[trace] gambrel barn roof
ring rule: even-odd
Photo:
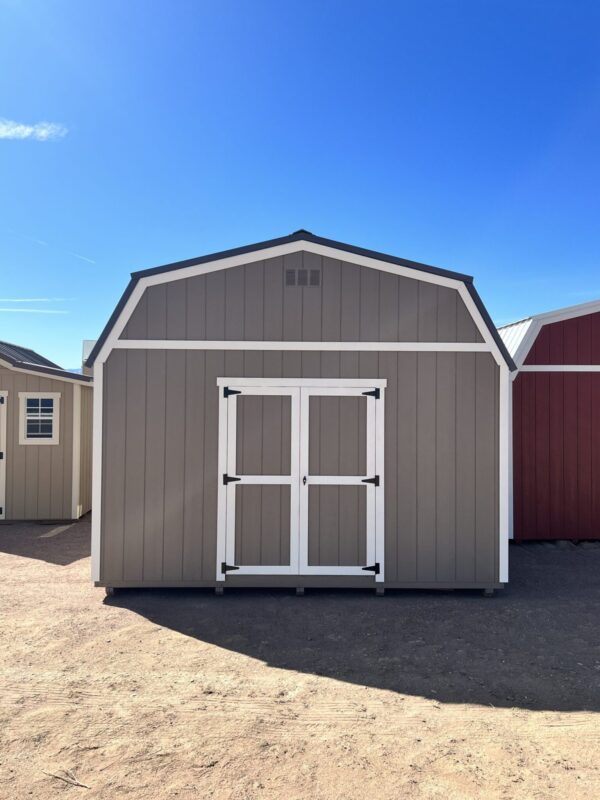
[[[471,276],[382,253],[317,236],[301,228],[290,235],[249,245],[165,265],[132,273],[130,282],[95,345],[85,365],[91,367],[111,332],[132,293],[140,280],[147,278],[213,262],[297,242],[304,242],[334,249],[347,254],[352,254],[413,270],[417,273],[433,275],[463,283],[483,320],[503,359],[511,370],[515,369],[514,363],[503,341],[489,315],[475,287]]]

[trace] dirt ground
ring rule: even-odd
[[[301,598],[284,591],[230,591],[220,598],[207,591],[129,591],[108,600],[90,582],[88,518],[72,526],[6,525],[0,527],[0,793],[2,800],[70,798],[237,798],[356,800],[366,798],[592,798],[600,796],[599,722],[600,700],[600,546],[535,544],[511,547],[511,587],[491,600],[473,593],[391,593],[380,599],[370,593],[314,591]],[[47,773],[75,779],[90,788],[75,786]]]

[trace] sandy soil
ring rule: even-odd
[[[107,600],[89,581],[89,519],[65,529],[36,525],[0,526],[0,797],[4,800],[70,798],[312,798],[355,800],[366,798],[591,798],[600,796],[599,722],[600,700],[600,642],[598,623],[600,592],[600,547],[537,545],[511,547],[511,588],[492,600],[470,593],[395,593],[382,598],[359,592],[313,592],[300,599],[287,592],[239,591],[217,597],[207,592],[130,591]],[[73,786],[45,773],[74,777],[90,788]]]

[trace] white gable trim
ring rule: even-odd
[[[195,265],[142,277],[138,281],[111,329],[95,360],[95,364],[104,363],[112,350],[119,346],[117,342],[146,289],[153,286],[171,282],[289,254],[304,251],[393,274],[455,289],[461,296],[485,343],[499,365],[505,364],[505,360],[493,336],[463,281],[388,262],[382,260],[303,240],[288,243]]]
[[[562,308],[534,315],[530,318],[531,323],[527,329],[513,355],[513,359],[519,371],[520,370],[543,326],[595,313],[600,312],[600,299],[590,302]],[[511,326],[502,326],[499,331],[506,328]],[[514,372],[513,379],[518,374]]]

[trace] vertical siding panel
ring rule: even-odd
[[[417,479],[418,371],[418,355],[414,353],[397,353],[397,452],[398,456],[397,479],[397,515],[398,547],[397,575],[399,581],[412,582],[417,581]]]
[[[264,332],[265,315],[264,306],[264,261],[252,263],[246,267],[244,322],[244,333],[242,338],[249,340],[264,340]]]
[[[126,408],[124,448],[125,456],[124,533],[124,561],[123,576],[125,580],[138,581],[143,580],[144,524],[145,494],[145,481],[146,417],[147,353],[143,351],[128,351],[126,355]]]
[[[201,351],[190,351],[185,354],[186,366],[185,432],[186,438],[184,484],[184,528],[183,551],[183,580],[202,580],[203,567],[202,556],[205,478],[204,473],[204,443],[206,426],[214,424],[218,429],[218,420],[209,420],[205,414],[205,363],[206,353]]]
[[[455,289],[451,289],[443,286],[438,286],[437,323],[437,340],[441,342],[453,342],[457,341],[457,301],[459,296]]]
[[[548,538],[550,523],[549,512],[550,498],[549,494],[550,468],[550,411],[549,396],[550,388],[549,373],[533,373],[535,388],[535,429],[534,433],[535,441],[535,463],[534,467],[536,500],[535,505],[535,525],[536,537],[543,539]]]
[[[578,320],[576,318],[562,321],[563,331],[563,351],[566,364],[575,364],[579,363],[578,344]],[[547,327],[545,325],[538,336],[538,340]],[[545,363],[535,361],[531,363]]]
[[[186,433],[184,427],[186,415],[186,364],[185,353],[180,351],[171,351],[166,354],[165,463],[165,496],[163,552],[163,580],[178,581],[183,578],[184,496]]]
[[[578,501],[579,513],[578,528],[572,535],[576,538],[589,538],[592,534],[592,520],[591,515],[592,501],[591,470],[592,466],[591,391],[591,378],[590,373],[575,373],[578,379],[577,426],[578,447],[576,469],[578,481]],[[583,328],[584,333],[587,328]]]
[[[594,538],[600,538],[600,373],[593,373],[590,375],[591,387],[591,440],[592,444],[591,461],[591,485],[592,505],[591,509],[592,519],[592,524],[590,532],[590,536]]]
[[[296,286],[285,286],[285,272],[288,270],[299,270],[302,266],[302,252],[297,252],[284,256],[283,260],[284,276],[283,301],[283,340],[288,341],[300,341],[302,338],[302,289]]]
[[[515,539],[521,539],[523,528],[522,516],[523,510],[522,483],[523,479],[522,470],[522,375],[517,374],[512,385],[513,399],[513,534]]]
[[[380,272],[374,269],[362,268],[360,272],[360,289],[359,302],[360,324],[360,341],[377,341],[379,337],[379,288]]]
[[[438,581],[451,582],[455,581],[456,518],[456,353],[437,353],[436,403],[436,576]]]
[[[496,411],[495,372],[497,368],[490,354],[486,353],[477,353],[476,358],[476,506],[476,581],[481,582],[497,582],[497,576],[494,570],[495,559],[494,546],[494,536],[497,514],[496,501],[497,489],[496,452]]]
[[[521,448],[522,478],[521,486],[522,498],[522,534],[524,539],[536,538],[536,498],[535,475],[535,373],[521,373],[519,377],[521,384],[522,399],[521,406]]]
[[[398,311],[399,297],[399,281],[398,276],[388,273],[382,272],[379,277],[379,299],[378,303],[379,311],[379,327],[377,339],[381,341],[398,341],[399,323]]]
[[[578,485],[577,465],[578,461],[578,392],[578,373],[564,373],[563,377],[564,393],[564,468],[564,529],[560,538],[567,538],[575,536],[579,528]]]
[[[224,274],[225,290],[225,339],[229,340],[238,341],[244,339],[246,276],[246,267],[242,266],[225,270]]]
[[[323,258],[321,279],[322,289],[322,337],[324,341],[341,341],[341,293],[342,265],[339,261],[328,258]]]
[[[563,329],[562,325],[555,325],[553,324],[548,326],[549,338],[549,364],[564,364]]]
[[[284,339],[283,328],[283,291],[283,258],[275,258],[264,261],[264,338],[269,341],[280,341]]]
[[[595,364],[600,364],[600,313],[596,313],[592,315],[591,327],[592,325],[592,350],[590,363]]]
[[[305,341],[320,341],[322,338],[322,281],[320,281],[320,285],[317,287],[308,286],[300,290],[303,296],[302,331],[302,339]],[[311,270],[316,270],[320,273],[322,279],[322,260],[320,256],[309,252],[303,252],[303,268],[307,270],[309,281]]]
[[[205,408],[206,419],[204,437],[204,467],[203,554],[202,562],[203,580],[214,580],[216,565],[216,544],[218,468],[218,407],[219,399],[216,378],[224,373],[224,355],[222,351],[207,351],[206,357]]]
[[[436,580],[436,508],[435,502],[436,492],[436,353],[418,353],[417,358],[418,367],[417,378],[417,577],[419,581],[431,582]]]
[[[549,373],[548,378],[549,383],[548,392],[548,400],[549,408],[548,412],[550,439],[549,452],[549,528],[548,535],[552,538],[561,538],[564,534],[564,430],[563,426],[564,412],[564,379],[561,373]],[[515,494],[520,493],[519,483],[515,482]]]
[[[56,382],[56,389],[60,391],[64,389],[64,393],[66,401],[66,410],[68,423],[66,432],[66,436],[62,442],[62,452],[57,454],[57,471],[59,471],[59,465],[62,460],[63,471],[62,492],[62,517],[68,519],[72,519],[72,495],[73,473],[73,419],[74,409],[73,405],[74,397],[73,385]]]
[[[322,336],[324,341],[341,341],[341,274],[342,266],[339,261],[323,257],[322,272]],[[340,352],[321,352],[321,373],[323,377],[340,377]]]
[[[481,342],[483,339],[461,296],[457,294],[456,306],[457,324],[457,328],[456,341],[461,342]]]
[[[143,293],[129,321],[125,327],[120,337],[122,339],[145,339],[148,335],[148,290],[146,289]]]
[[[166,301],[167,284],[160,284],[148,288],[146,292],[148,299],[148,310],[147,314],[148,322],[148,339],[166,339],[166,333],[167,310]]]
[[[163,577],[163,554],[165,490],[166,398],[166,351],[152,350],[147,353],[146,408],[145,481],[144,550],[144,580],[149,581],[160,581]]]
[[[586,315],[576,319],[577,327],[577,353],[578,359],[576,363],[585,365],[592,363],[592,319],[591,315]]]
[[[126,352],[115,350],[109,355],[104,370],[103,401],[104,416],[103,435],[103,466],[102,551],[101,578],[107,582],[123,580],[123,570],[124,520],[123,516],[125,481],[124,443],[126,430]]]
[[[341,270],[341,333],[342,341],[358,341],[360,337],[360,331],[359,322],[361,318],[360,313],[360,293],[361,289],[360,282],[360,268],[354,264],[342,263]]]
[[[438,287],[434,284],[420,282],[418,294],[418,341],[437,341],[437,314],[438,298],[437,291]]]
[[[397,419],[398,411],[398,361],[396,353],[380,353],[380,377],[387,379],[388,383],[385,393],[385,405],[383,410],[385,414],[385,452],[384,457],[385,479],[385,510],[384,514],[385,536],[385,578],[389,581],[397,580],[398,538],[400,534],[398,527],[398,495],[397,491],[398,475],[398,451],[397,447],[398,431]]]
[[[418,326],[418,306],[419,282],[413,279],[404,277],[398,277],[398,340],[402,341],[417,342],[419,337]]]
[[[199,340],[206,339],[206,310],[207,306],[206,289],[206,276],[202,275],[187,280],[186,307],[186,338],[192,340]]]
[[[476,524],[475,519],[475,499],[477,487],[476,460],[476,353],[457,353],[456,358],[457,367],[456,382],[456,561],[456,581],[467,583],[475,580]]]
[[[206,338],[209,340],[221,340],[225,339],[225,271],[218,271],[206,274]]]
[[[185,339],[187,327],[186,321],[187,307],[187,281],[181,280],[175,280],[166,284],[166,306],[167,310],[166,327],[166,339],[180,340]]]

